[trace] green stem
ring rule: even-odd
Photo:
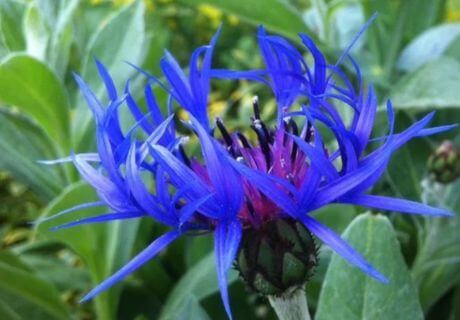
[[[308,310],[307,299],[306,295],[303,288],[298,288],[291,292],[287,292],[280,296],[268,296],[271,305],[275,311],[279,319],[280,320],[310,320],[311,318]]]

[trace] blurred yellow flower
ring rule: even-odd
[[[228,14],[228,22],[233,26],[238,25],[240,21],[238,17],[234,15],[230,14],[229,16]]]
[[[450,22],[459,22],[460,20],[460,1],[458,0],[449,0],[447,5],[446,14],[446,20]]]
[[[198,8],[199,14],[207,18],[213,27],[217,27],[221,22],[223,14],[219,9],[211,5],[205,4],[198,6]]]

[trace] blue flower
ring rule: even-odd
[[[188,77],[168,51],[160,63],[167,83],[161,83],[158,79],[138,68],[149,79],[144,91],[147,113],[142,109],[131,95],[128,80],[123,94],[119,95],[109,74],[100,62],[96,62],[102,82],[106,87],[109,103],[104,107],[79,75],[75,78],[95,118],[96,128],[97,153],[77,154],[50,163],[72,161],[83,178],[98,192],[101,201],[79,205],[56,215],[60,215],[92,206],[107,206],[111,212],[62,225],[57,229],[89,223],[137,218],[147,216],[169,227],[170,231],[157,239],[122,268],[87,294],[82,301],[89,300],[133,272],[180,236],[195,230],[213,232],[218,280],[222,298],[227,314],[231,317],[226,280],[226,275],[238,251],[243,229],[258,228],[268,221],[287,218],[299,221],[312,233],[349,262],[383,283],[389,281],[342,239],[314,217],[314,211],[331,203],[342,203],[389,211],[436,216],[450,216],[450,211],[407,200],[367,194],[368,190],[374,185],[385,171],[392,154],[411,139],[446,131],[454,126],[427,128],[433,112],[400,133],[394,133],[394,116],[391,102],[387,103],[389,130],[386,136],[371,139],[377,107],[377,98],[372,87],[363,86],[358,66],[346,52],[339,61],[348,58],[355,67],[359,80],[356,88],[337,64],[331,65],[309,37],[301,33],[300,39],[313,59],[313,66],[308,65],[299,51],[283,37],[268,35],[261,26],[257,35],[265,66],[264,70],[238,71],[211,69],[212,56],[219,32],[214,36],[209,45],[198,48],[191,56]],[[249,79],[270,86],[278,105],[276,124],[272,129],[260,119],[259,101],[254,100],[254,115],[249,125],[258,138],[252,142],[241,132],[230,132],[219,118],[211,125],[207,109],[211,78]],[[185,150],[187,138],[176,133],[174,115],[177,109],[183,109],[189,114],[191,122],[182,124],[200,142],[202,161],[190,157]],[[150,83],[159,84],[169,95],[167,114],[163,115]],[[135,124],[127,131],[120,126],[119,109],[127,106]],[[337,143],[337,149],[327,150],[318,126],[328,128]],[[337,107],[350,109],[353,115],[350,125],[346,124]],[[372,152],[367,152],[369,143],[381,143]],[[146,179],[154,180],[154,188],[147,188]]]

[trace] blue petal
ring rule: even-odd
[[[327,65],[326,60],[324,56],[310,37],[305,34],[299,34],[300,37],[303,43],[310,51],[313,56],[314,60],[314,82],[312,86],[311,90],[313,94],[321,94],[325,92],[327,84],[326,75]]]
[[[303,215],[298,217],[309,230],[322,241],[351,264],[361,269],[365,273],[374,278],[384,283],[389,283],[388,279],[378,271],[369,263],[345,241],[338,236],[335,232],[323,225],[313,218],[307,215]]]
[[[165,148],[158,145],[150,146],[150,153],[168,175],[174,185],[179,189],[188,186],[188,190],[185,196],[187,197],[189,201],[195,201],[211,193],[212,193],[208,186],[202,181],[200,177]],[[214,218],[219,218],[221,208],[213,201],[208,201],[202,205],[201,210],[204,215]]]
[[[172,121],[174,117],[174,114],[172,114],[167,118],[159,125],[156,128],[150,135],[151,136],[147,137],[139,149],[139,153],[142,160],[147,156],[148,152],[149,146],[152,145],[156,144],[163,136],[166,132]]]
[[[72,227],[80,225],[105,222],[111,221],[122,220],[137,218],[145,216],[145,213],[139,212],[118,212],[116,213],[109,213],[81,219],[71,222],[67,223],[57,226],[51,228],[52,231],[55,231]]]
[[[231,266],[237,252],[242,234],[242,228],[240,222],[236,221],[224,222],[219,223],[215,231],[215,245],[216,264],[218,281],[222,300],[229,319],[232,319],[229,301],[227,283],[227,272]]]
[[[96,63],[99,74],[105,86],[110,100],[114,101],[117,100],[117,93],[116,88],[112,79],[108,71],[105,67],[100,61],[96,59]]]
[[[185,206],[180,209],[179,215],[180,221],[179,220],[180,224],[181,225],[188,221],[192,216],[195,212],[199,211],[201,206],[214,196],[214,194],[209,194],[200,199],[199,199],[194,202],[186,204]]]
[[[422,132],[422,129],[430,122],[434,115],[434,112],[427,115],[419,121],[410,126],[410,127],[401,133],[393,136],[391,143],[387,143],[372,153],[367,156],[363,161],[364,164],[374,161],[380,157],[382,153],[384,153],[387,148],[391,147],[394,152],[408,141]],[[392,129],[389,130],[392,131]]]
[[[181,105],[188,109],[189,109],[190,104],[193,100],[191,89],[186,77],[175,58],[167,51],[165,51],[164,58],[161,60],[160,65],[166,78],[167,78],[170,84],[173,89],[172,94]],[[188,110],[191,112],[193,110]]]
[[[356,43],[358,40],[362,35],[369,27],[377,17],[379,13],[374,13],[369,19],[361,28],[358,33],[355,34],[352,39],[350,43],[341,55],[337,61],[335,65],[338,66],[349,53],[352,48]]]
[[[310,168],[307,173],[306,179],[304,181],[301,186],[299,194],[298,206],[302,212],[307,212],[309,204],[316,194],[318,187],[322,177],[315,168]]]
[[[372,87],[369,87],[368,98],[359,113],[354,133],[357,137],[359,141],[359,150],[356,151],[360,154],[365,148],[368,142],[374,125],[374,121],[377,108],[377,100]]]
[[[243,79],[256,81],[264,83],[267,85],[270,83],[262,77],[268,73],[264,70],[259,70],[239,71],[223,69],[213,69],[210,74],[214,78],[226,79],[230,79],[243,80]]]
[[[294,202],[291,197],[288,196],[272,178],[272,176],[264,172],[250,168],[245,165],[238,162],[234,160],[230,162],[235,169],[251,184],[259,190],[278,206],[278,207],[282,209],[288,214],[293,217],[295,217],[297,213],[297,206]],[[298,198],[297,191],[294,195],[294,198]]]
[[[177,221],[170,216],[165,212],[157,201],[155,197],[148,191],[143,182],[140,175],[136,161],[136,150],[134,145],[129,151],[128,158],[126,164],[126,180],[130,190],[131,194],[136,201],[143,210],[158,221],[168,225],[173,226],[177,225]]]
[[[369,195],[354,195],[346,197],[340,200],[340,202],[367,207],[383,210],[393,211],[412,214],[416,214],[434,216],[453,216],[453,213],[445,209],[437,208],[433,207],[420,203],[408,200],[389,197],[381,196]]]
[[[95,95],[80,76],[78,74],[74,73],[73,74],[74,78],[78,85],[87,103],[91,110],[92,111],[97,123],[102,123],[102,120],[104,116],[104,110],[100,102]]]
[[[312,203],[312,208],[318,208],[336,200],[342,196],[366,183],[372,176],[382,168],[384,168],[388,162],[391,153],[391,149],[387,147],[380,157],[341,177],[333,181],[319,190]]]
[[[224,212],[221,213],[228,216],[237,214],[241,206],[243,198],[243,192],[241,180],[228,162],[227,157],[221,155],[215,146],[208,133],[193,116],[191,118],[193,127],[196,131],[201,143],[201,147],[209,177],[212,182],[213,186],[216,191],[216,197],[221,200]]]
[[[144,130],[146,133],[150,132],[154,130],[153,126],[150,124],[147,118],[142,112],[135,101],[130,92],[129,87],[129,80],[126,84],[125,88],[126,98],[126,102],[130,111],[134,118]]]
[[[148,261],[155,257],[158,253],[166,247],[173,241],[181,235],[181,233],[175,230],[167,233],[158,238],[140,253],[136,256],[129,262],[119,270],[111,276],[105,280],[83,297],[80,302],[84,302],[89,300],[100,293],[106,290],[116,283],[120,281],[140,267]]]
[[[34,223],[37,224],[48,221],[67,214],[70,213],[77,211],[82,210],[89,208],[104,206],[107,205],[103,202],[101,201],[98,201],[94,202],[90,202],[81,204],[67,209],[59,212],[53,215],[46,217],[37,219]]]
[[[325,154],[324,149],[315,147],[306,142],[301,138],[291,134],[289,134],[295,141],[299,147],[307,156],[310,160],[312,166],[316,168],[320,173],[328,178],[328,179],[333,180],[339,177],[336,169]]]
[[[107,172],[111,181],[116,184],[119,189],[124,189],[124,182],[122,177],[118,169],[118,165],[115,161],[115,159],[111,144],[107,132],[98,128],[96,132],[96,136],[98,151],[101,160],[101,164]]]

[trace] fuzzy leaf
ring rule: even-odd
[[[353,268],[337,255],[333,254],[323,285],[316,317],[317,320],[338,319],[376,319],[391,319],[395,320],[414,319],[423,319],[423,315],[415,287],[411,280],[411,277],[400,251],[400,247],[391,223],[385,216],[365,214],[354,219],[344,232],[343,237],[358,251],[362,253],[368,261],[378,267],[385,276],[389,278],[389,284],[380,283],[369,277],[357,269]]]

